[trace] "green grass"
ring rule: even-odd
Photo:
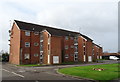
[[[118,75],[118,72],[120,74],[120,70],[118,70],[118,67],[120,68],[120,64],[119,63],[119,67],[118,64],[106,64],[104,65],[96,65],[88,66],[74,67],[59,69],[58,71],[64,74],[75,76],[77,76],[83,78],[87,78],[95,80],[111,80],[115,79],[119,77],[120,79],[120,75]],[[102,71],[94,70],[92,69],[95,68],[101,68],[106,69]]]
[[[39,66],[43,66],[39,64],[27,64],[25,65],[16,65],[19,66],[23,66],[32,67]]]

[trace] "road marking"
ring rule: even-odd
[[[1,69],[7,72],[11,73],[20,77],[24,78],[24,76],[16,73],[15,72],[11,72],[5,69]]]
[[[5,69],[1,69],[7,72],[11,72]]]
[[[24,78],[24,76],[16,73],[14,72],[10,72],[12,73],[23,78]]]

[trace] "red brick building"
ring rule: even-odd
[[[97,58],[96,56],[97,52],[99,55],[97,55],[99,59],[102,54],[102,47],[96,46],[97,45],[93,44],[93,40],[86,36],[77,32],[68,31],[68,30],[59,29],[51,27],[34,24],[15,20],[13,24],[12,28],[10,31],[10,57],[9,62],[15,64],[34,64],[38,63],[43,64],[59,64],[63,62],[91,62],[95,59],[96,60]],[[93,51],[94,49],[94,53]]]

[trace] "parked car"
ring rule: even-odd
[[[119,58],[115,56],[109,56],[109,59],[114,60],[119,60]]]

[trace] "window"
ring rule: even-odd
[[[43,42],[43,35],[41,33],[40,38],[40,42]]]
[[[85,45],[82,46],[85,47]]]
[[[34,54],[35,57],[38,57],[38,54]]]
[[[43,55],[40,55],[40,59],[43,59]]]
[[[40,44],[40,51],[43,51],[43,46],[44,45]]]
[[[34,46],[38,46],[40,44],[36,42],[35,41]]]
[[[69,58],[68,53],[67,55],[66,53],[65,58]]]
[[[40,52],[40,55],[43,55],[43,52]]]
[[[75,61],[79,60],[77,59],[79,58],[75,58]]]
[[[30,43],[29,42],[25,42],[25,47],[30,47]]]
[[[30,36],[30,31],[25,31],[25,35],[28,36]]]
[[[78,58],[78,54],[76,52],[75,57],[76,58]]]
[[[84,46],[84,51],[86,51],[86,48]]]
[[[24,59],[28,60],[30,57],[30,55],[29,54],[25,54],[24,57]]]
[[[48,50],[50,50],[49,47],[50,49],[50,45],[48,45]]]
[[[77,61],[78,61],[78,54],[76,52],[74,55],[74,60]]]
[[[50,36],[48,39],[48,44],[50,44]]]
[[[34,35],[39,35],[39,32],[34,32]]]
[[[98,56],[98,51],[97,54]]]
[[[76,37],[75,36],[74,41],[77,42],[78,38]]]
[[[75,45],[75,49],[78,49],[77,45],[76,47]]]
[[[66,35],[65,40],[68,40],[68,36],[67,37]]]
[[[75,38],[71,37],[69,38],[72,40]]]
[[[40,57],[43,57],[43,55],[40,55]]]
[[[84,55],[86,55],[86,52],[84,50]]]
[[[73,44],[72,46],[71,44],[71,48],[74,48]]]
[[[86,45],[84,41],[83,46],[85,46]]]
[[[43,35],[41,33],[40,38],[41,39],[43,39]]]
[[[65,49],[68,49],[68,45],[67,46],[66,44]]]

